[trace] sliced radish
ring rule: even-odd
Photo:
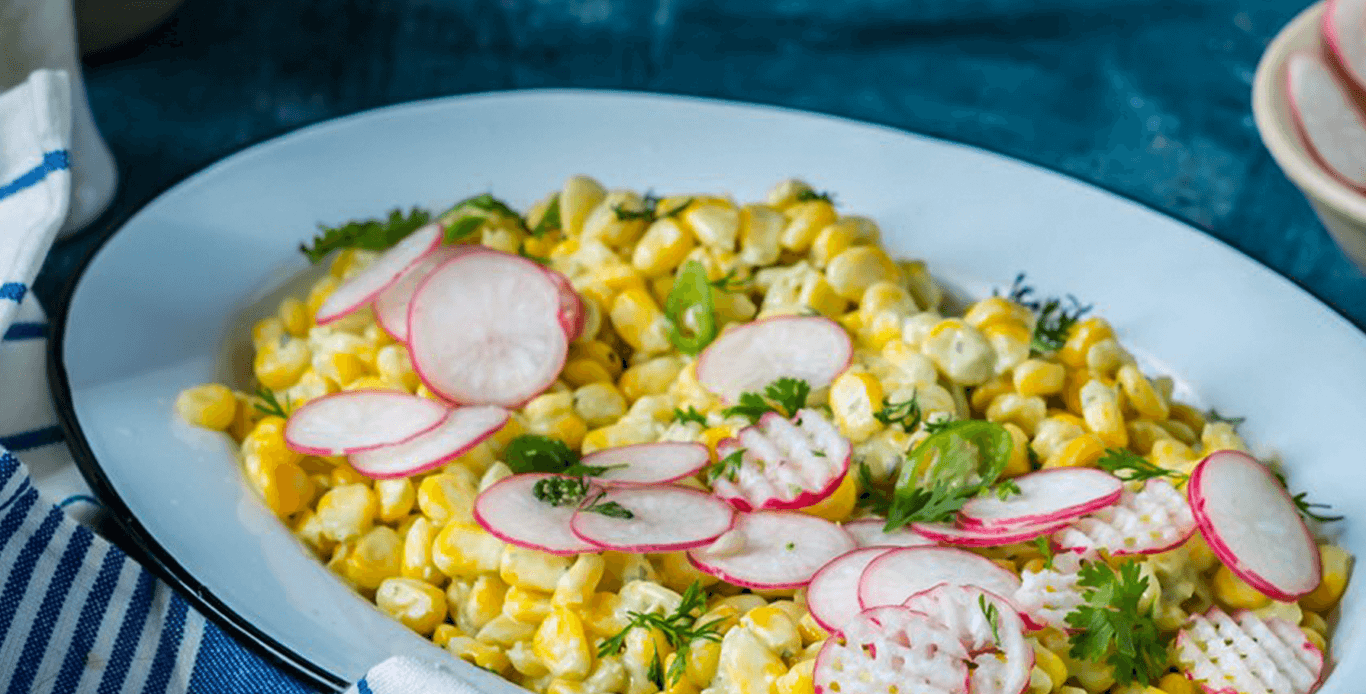
[[[1195,531],[1195,519],[1184,496],[1165,479],[1151,479],[1137,492],[1125,489],[1118,504],[1102,509],[1087,517],[1078,520],[1054,534],[1052,539],[1061,551],[1093,556],[1099,549],[1116,556],[1165,552],[1184,543]]]
[[[609,488],[601,498],[594,497],[594,504],[616,503],[631,513],[631,518],[613,517],[581,508],[574,516],[570,527],[576,536],[603,549],[635,553],[677,551],[706,545],[732,527],[736,514],[728,504],[703,491],[677,485],[656,485]]]
[[[904,527],[891,532],[884,531],[886,520],[879,518],[850,521],[843,524],[844,529],[853,537],[860,547],[908,547],[934,545],[935,541],[921,535],[908,527]]]
[[[782,589],[799,587],[806,584],[819,569],[831,560],[855,548],[853,539],[836,524],[807,514],[783,511],[765,511],[739,515],[733,528],[707,547],[690,551],[689,560],[700,570],[735,585],[758,589]]]
[[[556,286],[559,293],[560,303],[558,318],[567,338],[571,341],[579,337],[586,323],[587,315],[581,298],[567,278],[559,272],[547,268],[542,268],[547,276]]]
[[[1284,602],[1294,601],[1315,589],[1321,581],[1321,567],[1318,549],[1293,500],[1266,465],[1239,451],[1224,450],[1213,453],[1200,462],[1192,472],[1187,488],[1191,509],[1198,527],[1213,552],[1237,575],[1250,585],[1273,599]]]
[[[461,404],[489,404],[514,407],[532,398],[553,383],[562,368],[569,343],[559,321],[560,292],[539,265],[525,258],[494,251],[460,254],[431,272],[418,288],[409,306],[409,345],[415,368],[428,389]]]
[[[452,258],[479,247],[466,245],[439,246],[430,251],[411,266],[393,283],[377,295],[374,301],[374,310],[377,321],[384,330],[397,341],[407,343],[409,305],[414,294],[420,284],[433,270]]]
[[[322,325],[338,319],[368,304],[380,293],[399,279],[407,269],[441,243],[443,229],[438,223],[432,223],[416,230],[379,256],[368,266],[343,282],[321,303],[315,315],[316,322]]]
[[[1067,526],[1067,521],[1018,526],[1005,529],[983,528],[962,528],[942,523],[913,523],[912,528],[923,536],[935,541],[962,547],[994,547],[1030,541],[1038,537],[1050,534]]]
[[[1034,651],[1025,638],[1025,627],[1014,606],[1002,597],[976,587],[944,584],[912,596],[904,603],[905,607],[924,614],[943,625],[958,638],[963,647],[971,656],[970,676],[968,691],[972,694],[1021,694],[1028,687],[1034,663]]]
[[[1287,80],[1291,109],[1299,130],[1310,148],[1327,169],[1348,184],[1359,189],[1366,189],[1366,124],[1361,113],[1355,108],[1346,87],[1315,54],[1300,51],[1289,58],[1287,64]],[[1361,26],[1356,26],[1357,35],[1349,43],[1366,44],[1360,37]]]
[[[1014,573],[979,555],[956,548],[930,547],[911,547],[892,550],[874,560],[864,572],[859,582],[858,595],[860,603],[864,608],[900,604],[912,595],[929,589],[941,583],[976,586],[998,595],[1013,595],[1021,583]]]
[[[308,455],[325,456],[342,455],[405,442],[439,425],[447,417],[448,407],[439,402],[400,391],[386,390],[359,390],[336,393],[311,400],[290,414],[284,429],[284,438],[291,449]]]
[[[1273,694],[1308,694],[1318,687],[1324,673],[1324,656],[1299,627],[1281,618],[1261,619],[1252,611],[1239,611],[1233,619],[1216,606],[1202,615],[1194,615],[1176,638],[1175,659],[1188,678],[1200,684],[1206,692],[1265,692]]]
[[[476,499],[473,509],[474,519],[489,533],[511,544],[531,549],[562,555],[599,551],[600,548],[575,536],[571,529],[572,519],[577,509],[575,505],[556,506],[536,499],[533,490],[537,482],[557,475],[536,473],[527,473],[510,476],[488,487]]]
[[[1070,629],[1065,620],[1065,616],[1085,603],[1079,583],[1079,572],[1082,560],[1077,553],[1063,553],[1053,556],[1052,567],[1034,571],[1026,570],[1021,572],[1021,587],[1009,598],[1033,627],[1042,628],[1051,626],[1065,631]]]
[[[1325,39],[1343,69],[1356,83],[1358,88],[1366,89],[1366,40],[1363,40],[1363,26],[1366,26],[1366,0],[1328,0],[1321,21],[1321,29]]]
[[[806,598],[808,610],[815,621],[832,634],[837,633],[862,611],[858,598],[858,584],[863,572],[869,563],[889,550],[885,546],[853,550],[834,559],[817,571],[808,585]]]
[[[863,611],[848,623],[841,634],[827,639],[817,657],[813,672],[814,694],[966,694],[969,677],[967,663],[970,656],[957,637],[950,629],[928,616],[898,605],[878,607]]]
[[[852,353],[852,346],[847,332],[838,323],[823,317],[780,316],[756,321],[729,329],[713,341],[699,356],[696,369],[697,379],[705,387],[730,402],[737,402],[742,392],[760,392],[773,381],[786,377],[804,380],[815,390],[828,385],[847,367]]]
[[[1117,502],[1123,490],[1122,481],[1109,473],[1091,468],[1056,468],[1026,474],[1012,479],[1020,492],[1004,499],[991,495],[974,498],[965,503],[959,513],[959,522],[964,527],[1001,528],[1068,521]]]
[[[848,440],[817,410],[803,409],[791,420],[772,412],[765,414],[756,425],[744,428],[735,437],[718,443],[717,454],[723,459],[742,449],[740,465],[731,474],[718,477],[713,481],[713,492],[742,511],[800,508],[814,504],[834,493],[848,472],[852,448]]]
[[[362,474],[375,479],[406,477],[428,470],[458,457],[502,428],[509,416],[508,411],[495,405],[454,408],[439,425],[403,443],[375,448],[353,454],[349,458],[350,465]]]
[[[603,449],[582,457],[581,464],[609,468],[598,476],[599,480],[616,484],[650,484],[672,482],[693,475],[707,465],[711,456],[705,444],[691,442],[655,442]]]

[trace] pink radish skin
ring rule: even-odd
[[[707,547],[691,550],[688,555],[690,562],[700,570],[735,585],[756,589],[783,589],[800,587],[807,584],[815,573],[829,561],[855,548],[853,539],[836,524],[810,515],[788,511],[764,511],[739,515],[733,528]]]
[[[415,370],[429,389],[450,401],[469,405],[486,404],[515,408],[542,392],[555,381],[567,357],[568,341],[559,321],[560,293],[539,264],[517,256],[489,250],[461,254],[433,270],[418,287],[409,306],[409,347]]]
[[[320,305],[315,316],[317,324],[324,325],[340,318],[368,304],[379,294],[398,280],[406,270],[439,245],[442,239],[443,229],[440,224],[433,223],[416,230],[375,259],[371,264],[343,282]]]
[[[583,465],[612,468],[598,475],[597,479],[616,485],[637,484],[655,484],[673,482],[690,476],[698,472],[710,462],[710,453],[705,445],[692,442],[655,442],[603,449],[584,456],[581,461]]]
[[[1173,652],[1174,663],[1190,681],[1196,683],[1208,694],[1237,694],[1245,688],[1282,694],[1308,694],[1318,689],[1327,674],[1324,655],[1305,635],[1297,625],[1279,618],[1262,619],[1249,610],[1240,610],[1231,617],[1216,606],[1199,615],[1193,615],[1177,635]],[[1207,681],[1213,676],[1235,677],[1234,686],[1212,687]],[[1275,675],[1278,681],[1270,681],[1268,675]]]
[[[1289,99],[1297,129],[1309,148],[1327,171],[1346,184],[1360,190],[1366,190],[1366,121],[1353,104],[1346,87],[1318,57],[1309,52],[1298,52],[1288,59],[1286,68]]]
[[[453,408],[441,424],[403,443],[371,449],[351,455],[348,463],[363,475],[376,479],[398,478],[411,476],[439,466],[462,455],[501,429],[509,418],[508,410],[493,406]]]
[[[679,551],[707,545],[734,525],[735,513],[731,507],[713,496],[702,491],[677,485],[653,485],[610,488],[596,503],[615,502],[633,514],[631,519],[616,518],[580,509],[571,520],[571,529],[578,538],[606,550],[638,553]]]
[[[1123,489],[1122,481],[1105,471],[1088,468],[1057,468],[1020,475],[1013,480],[1021,492],[1003,500],[993,496],[979,497],[969,500],[959,512],[959,523],[962,527],[986,530],[1011,528],[1067,521],[1115,503],[1120,499]]]
[[[346,455],[406,442],[440,425],[447,417],[448,407],[438,402],[396,390],[358,390],[340,392],[311,400],[290,414],[283,431],[285,440],[290,449],[307,455],[326,456]]]
[[[479,494],[473,508],[473,515],[476,522],[491,534],[506,542],[517,546],[558,555],[569,555],[600,551],[597,546],[582,540],[572,533],[571,524],[577,506],[554,506],[536,499],[533,493],[534,485],[540,480],[557,475],[534,473],[512,475],[492,485]]]
[[[813,505],[833,494],[848,473],[852,448],[847,439],[816,410],[800,410],[792,421],[772,411],[762,416],[757,424],[743,429],[735,437],[717,443],[717,456],[723,459],[744,448],[739,468],[733,478],[722,476],[712,481],[713,492],[741,511],[798,509]]]
[[[1321,18],[1321,32],[1330,49],[1345,72],[1356,84],[1357,88],[1366,90],[1366,41],[1362,40],[1363,27],[1366,23],[1366,3],[1362,0],[1328,0]]]
[[[830,633],[838,633],[843,626],[858,615],[862,609],[859,603],[857,587],[861,576],[869,563],[889,550],[883,547],[874,547],[854,550],[840,556],[823,566],[812,578],[807,588],[807,608],[814,620]]]
[[[743,392],[759,392],[778,379],[788,377],[804,380],[815,390],[825,387],[847,368],[852,355],[852,346],[847,332],[838,323],[823,317],[780,316],[756,321],[726,330],[707,347],[698,358],[696,372],[699,383],[728,402],[736,402]]]
[[[1211,549],[1228,568],[1255,589],[1278,601],[1294,601],[1314,590],[1321,582],[1321,567],[1319,551],[1293,500],[1267,467],[1246,453],[1224,449],[1209,455],[1195,467],[1187,484],[1188,499],[1198,528]]]
[[[942,583],[975,586],[999,595],[1013,595],[1021,583],[1016,575],[982,556],[956,548],[932,547],[912,547],[892,550],[874,560],[865,570],[860,580],[858,589],[860,605],[865,608],[902,603],[911,596]]]
[[[1038,537],[1048,535],[1067,526],[1068,521],[1014,527],[1005,530],[974,528],[961,528],[946,524],[936,523],[913,523],[911,527],[920,534],[934,541],[964,547],[995,547],[1030,541]]]
[[[844,529],[853,536],[859,547],[883,547],[888,548],[936,545],[935,541],[917,533],[912,529],[904,527],[889,533],[884,531],[886,519],[878,518],[850,521],[843,524]]]
[[[374,310],[377,321],[384,330],[398,342],[406,343],[408,331],[407,319],[410,302],[418,286],[433,270],[454,257],[482,247],[463,245],[456,246],[438,246],[425,255],[416,263],[410,267],[391,285],[378,294],[374,302]]]
[[[567,338],[572,341],[580,336],[586,323],[587,315],[581,298],[566,277],[560,273],[548,268],[543,268],[547,276],[557,287],[560,297],[560,306],[558,318]]]
[[[1052,543],[1062,552],[1074,552],[1091,557],[1101,550],[1112,556],[1156,554],[1167,551],[1184,543],[1196,530],[1195,520],[1186,497],[1165,479],[1150,479],[1137,491],[1126,489],[1116,504],[1102,508],[1087,516],[1073,521],[1065,528],[1053,534]]]

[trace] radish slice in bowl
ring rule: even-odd
[[[1239,451],[1224,450],[1215,452],[1200,462],[1191,473],[1186,491],[1197,526],[1211,549],[1231,571],[1251,586],[1272,598],[1283,602],[1294,601],[1314,590],[1322,580],[1319,551],[1293,500],[1266,465]]]
[[[538,264],[520,257],[494,251],[460,254],[432,271],[417,289],[409,306],[409,345],[415,369],[431,391],[461,404],[489,404],[513,408],[536,396],[555,381],[567,356],[568,340],[558,318],[561,304],[559,289]]]
[[[707,465],[710,459],[710,453],[705,445],[692,442],[654,442],[602,449],[585,456],[580,461],[583,465],[609,468],[596,477],[600,480],[616,484],[650,484],[672,482],[693,475]]]
[[[600,548],[575,536],[570,527],[578,504],[554,505],[536,498],[534,490],[537,483],[548,478],[572,479],[550,474],[529,473],[510,476],[492,485],[478,495],[472,512],[476,521],[491,534],[506,542],[522,547],[562,555],[599,551]]]
[[[1100,549],[1114,556],[1161,553],[1183,544],[1195,531],[1195,519],[1185,497],[1165,479],[1150,479],[1138,492],[1125,489],[1119,502],[1078,520],[1053,535],[1052,539],[1061,552],[1075,552],[1091,557]]]
[[[1231,617],[1216,606],[1202,615],[1194,615],[1177,636],[1174,658],[1188,678],[1199,683],[1206,692],[1274,692],[1278,694],[1308,694],[1317,688],[1325,673],[1323,652],[1305,637],[1305,633],[1296,625],[1279,618],[1261,619],[1253,612],[1244,610]]]
[[[1304,51],[1291,56],[1287,63],[1288,92],[1293,116],[1298,129],[1312,151],[1331,173],[1355,188],[1366,190],[1366,121],[1354,105],[1346,87],[1316,55]],[[1349,42],[1362,43],[1359,24],[1355,30],[1358,34]]]
[[[838,633],[845,625],[856,617],[862,609],[858,600],[858,584],[863,572],[870,562],[890,550],[883,547],[874,547],[853,550],[834,559],[821,568],[812,578],[807,588],[807,608],[814,620],[831,633]]]
[[[1000,596],[976,587],[942,584],[911,597],[904,603],[904,607],[923,614],[946,626],[971,657],[970,677],[967,690],[973,694],[1022,694],[1028,687],[1035,658],[1033,649],[1026,640],[1024,624],[1013,605]]]
[[[414,294],[420,284],[433,270],[449,260],[463,253],[482,248],[475,246],[462,245],[458,246],[440,246],[432,250],[407,269],[396,281],[377,295],[374,301],[374,310],[377,321],[384,330],[397,341],[406,343],[408,334],[408,317],[409,305]]]
[[[572,341],[579,337],[585,325],[587,317],[586,311],[581,298],[575,290],[569,280],[559,272],[547,268],[543,268],[548,278],[556,285],[560,299],[560,306],[558,318],[567,338]]]
[[[1021,583],[1014,574],[986,558],[961,549],[937,547],[911,547],[892,550],[876,558],[865,570],[860,580],[858,591],[860,604],[864,607],[901,604],[911,596],[940,584],[977,586],[998,595],[1013,595]]]
[[[1321,20],[1321,31],[1331,50],[1346,73],[1355,81],[1358,88],[1366,89],[1366,40],[1362,39],[1363,27],[1366,23],[1366,0],[1328,0]]]
[[[1018,526],[1004,529],[962,528],[942,523],[913,523],[911,527],[921,535],[935,541],[962,547],[994,547],[1030,541],[1037,537],[1050,534],[1067,526],[1067,521]]]
[[[967,691],[969,654],[951,629],[928,616],[899,605],[878,607],[863,611],[847,624],[840,635],[829,637],[817,657],[813,672],[814,694],[963,694]]]
[[[1021,586],[1010,598],[1030,624],[1039,628],[1051,626],[1067,632],[1073,628],[1065,622],[1066,616],[1085,603],[1079,583],[1082,558],[1073,552],[1054,555],[1051,568],[1043,568],[1037,571],[1026,570],[1021,572]]]
[[[508,410],[495,406],[473,406],[453,409],[439,425],[403,443],[375,448],[350,455],[349,463],[359,472],[371,478],[380,479],[410,476],[430,469],[458,457],[502,428],[509,416]]]
[[[991,495],[973,498],[965,503],[959,513],[959,521],[962,527],[1003,528],[1068,521],[1117,502],[1123,490],[1122,481],[1109,473],[1091,468],[1057,468],[1020,475],[1012,480],[1020,492],[1004,499]]]
[[[763,415],[757,424],[743,429],[735,437],[718,443],[717,454],[722,460],[741,450],[739,467],[723,470],[713,481],[713,492],[742,511],[801,508],[812,505],[833,494],[848,472],[852,448],[846,438],[817,410],[803,409],[791,421],[774,412]]]
[[[336,393],[311,400],[291,413],[284,428],[284,438],[291,449],[308,455],[327,456],[343,455],[405,442],[439,425],[447,417],[448,407],[438,402],[400,391],[382,390],[360,390]]]
[[[736,514],[728,504],[702,491],[677,485],[657,485],[610,488],[600,497],[590,496],[591,505],[579,509],[572,518],[571,529],[580,539],[608,550],[639,553],[677,551],[706,545],[732,527]],[[590,510],[594,505],[615,503],[630,513],[630,518],[615,517]]]
[[[371,302],[375,297],[398,280],[408,269],[440,244],[443,232],[442,227],[434,222],[416,230],[379,256],[369,265],[342,283],[320,305],[314,318],[319,325],[324,325],[348,314]]]
[[[823,317],[780,316],[756,321],[729,329],[714,340],[699,356],[696,368],[697,380],[706,388],[729,402],[737,402],[743,392],[759,392],[778,379],[788,377],[806,381],[813,390],[827,386],[847,367],[852,354],[852,346],[847,332],[838,323]]]
[[[935,541],[928,538],[907,527],[903,527],[891,532],[884,531],[886,520],[878,518],[850,521],[843,524],[844,529],[852,535],[859,547],[885,547],[890,548],[935,545]]]
[[[739,515],[733,528],[707,547],[689,551],[689,560],[700,570],[735,585],[758,589],[777,589],[796,588],[805,585],[819,569],[831,560],[855,548],[853,539],[837,525],[823,519],[797,512],[781,511],[764,511]]]

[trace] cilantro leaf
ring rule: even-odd
[[[675,408],[674,413],[674,420],[677,422],[694,422],[704,427],[707,425],[706,417],[692,406],[689,406],[686,411],[679,408]]]
[[[559,195],[557,194],[552,199],[541,218],[530,232],[533,237],[540,238],[546,234],[561,230],[562,225],[559,202]]]
[[[732,482],[736,481],[739,469],[743,462],[743,456],[747,449],[741,448],[720,459],[715,463],[708,466],[706,470],[706,478],[709,484],[720,478],[724,477]]]
[[[534,497],[541,502],[556,506],[577,505],[584,499],[588,490],[588,484],[584,478],[552,476],[539,480],[533,485],[532,492]]]
[[[561,441],[543,436],[524,434],[513,439],[506,447],[503,455],[504,461],[514,473],[538,472],[543,473],[561,473],[579,462],[578,454]]]
[[[1067,624],[1076,630],[1071,637],[1070,655],[1074,658],[1107,663],[1113,667],[1115,680],[1121,684],[1138,682],[1145,686],[1157,680],[1168,667],[1167,648],[1153,619],[1151,606],[1145,610],[1140,609],[1141,599],[1148,586],[1148,579],[1140,574],[1139,565],[1131,561],[1120,565],[1118,573],[1102,560],[1084,563],[1080,569],[1078,585],[1084,588],[1082,596],[1086,602],[1064,617]]]
[[[833,205],[834,204],[834,197],[833,193],[827,191],[819,192],[809,189],[799,191],[794,199],[798,202],[814,201],[817,200],[824,201]]]
[[[751,392],[741,393],[738,404],[724,410],[722,414],[727,417],[734,415],[744,416],[754,422],[768,412],[774,412],[789,418],[794,417],[798,411],[805,406],[811,390],[809,383],[800,379],[785,377],[776,380],[765,387],[762,394]]]
[[[319,226],[320,234],[316,235],[310,244],[300,244],[300,250],[314,265],[333,251],[344,248],[356,248],[368,250],[386,250],[431,220],[431,215],[429,211],[414,206],[406,216],[399,207],[391,211],[386,219],[353,220],[338,227]]]

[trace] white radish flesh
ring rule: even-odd
[[[759,589],[776,589],[795,588],[805,585],[818,570],[831,560],[855,548],[853,539],[837,525],[823,519],[797,512],[777,511],[764,511],[739,515],[733,528],[707,547],[689,551],[689,560],[700,570],[735,585]]]
[[[655,442],[603,449],[582,457],[582,465],[609,468],[596,479],[615,484],[650,484],[672,482],[693,475],[708,464],[710,455],[706,445],[692,442]]]
[[[847,625],[841,634],[827,639],[816,660],[813,672],[814,694],[966,694],[969,675],[967,667],[969,655],[957,637],[946,627],[928,616],[898,605],[878,607],[861,612]]]
[[[568,341],[559,321],[560,292],[540,266],[530,260],[496,251],[460,254],[431,272],[415,292],[409,308],[409,346],[415,368],[428,389],[448,399],[463,404],[486,404],[515,407],[536,396],[555,381],[567,354]]]
[[[959,513],[961,525],[965,527],[1000,528],[1071,520],[1117,502],[1123,490],[1123,484],[1118,478],[1104,471],[1087,468],[1057,468],[1020,475],[1012,480],[1020,491],[1004,499],[992,495],[974,498],[965,503]]]
[[[1366,40],[1363,40],[1363,28],[1366,24],[1366,0],[1328,0],[1321,21],[1321,29],[1327,43],[1345,72],[1355,81],[1358,88],[1366,89]]]
[[[1311,53],[1301,52],[1292,55],[1287,62],[1287,81],[1292,112],[1300,131],[1310,148],[1331,172],[1348,184],[1359,189],[1366,189],[1366,121],[1354,105],[1346,87],[1318,57]],[[1360,37],[1359,32],[1353,41],[1366,44]]]
[[[862,610],[858,600],[858,582],[868,564],[889,549],[881,547],[873,547],[853,550],[829,562],[813,576],[807,588],[807,607],[812,617],[824,628],[831,633],[837,633]]]
[[[976,586],[998,595],[1012,595],[1020,586],[1019,580],[1014,574],[982,556],[956,548],[928,547],[909,547],[890,551],[870,563],[859,582],[859,601],[864,608],[900,604],[911,596],[940,584]]]
[[[1189,502],[1198,528],[1212,550],[1230,570],[1251,586],[1276,600],[1286,602],[1296,600],[1315,589],[1322,579],[1319,551],[1293,500],[1268,467],[1243,452],[1225,450],[1213,453],[1200,462],[1193,471],[1187,487]]]
[[[1021,587],[1009,598],[1033,627],[1042,628],[1051,626],[1065,631],[1070,628],[1065,621],[1065,616],[1085,603],[1079,583],[1079,572],[1082,560],[1077,553],[1064,553],[1053,556],[1051,567],[1042,568],[1036,571],[1028,570],[1021,571]]]
[[[1191,680],[1201,684],[1206,692],[1265,692],[1269,694],[1308,694],[1318,687],[1324,673],[1324,656],[1297,625],[1278,618],[1261,619],[1252,611],[1240,611],[1233,619],[1216,606],[1202,615],[1194,615],[1178,634],[1174,656],[1177,664]]]
[[[1026,542],[1059,530],[1067,526],[1067,521],[1013,527],[1006,529],[961,528],[944,523],[913,523],[912,528],[923,536],[938,542],[964,547],[994,547]]]
[[[728,402],[737,402],[741,392],[760,392],[773,381],[786,377],[804,380],[815,390],[829,385],[848,365],[852,352],[851,340],[843,327],[828,318],[783,316],[756,321],[727,330],[713,341],[699,356],[696,369],[698,382]]]
[[[358,390],[338,393],[311,400],[290,414],[284,429],[284,438],[291,449],[308,455],[337,456],[405,442],[439,425],[447,417],[448,407],[440,403],[399,391],[377,390]]]
[[[502,428],[509,416],[508,410],[494,406],[475,406],[452,409],[441,424],[403,443],[366,450],[350,456],[349,463],[361,474],[378,479],[410,476],[433,468],[458,457]]]
[[[443,231],[439,224],[432,223],[414,231],[375,259],[372,263],[343,282],[320,305],[314,317],[319,326],[336,320],[369,303],[380,293],[399,279],[405,271],[440,244]]]
[[[460,245],[462,246],[440,246],[432,250],[410,267],[392,284],[378,294],[374,301],[374,310],[377,321],[386,332],[399,342],[407,343],[409,304],[417,288],[430,272],[445,262],[461,254],[477,247]]]
[[[757,424],[743,429],[732,439],[727,439],[717,444],[717,456],[723,459],[742,449],[740,466],[732,474],[718,476],[713,482],[713,492],[742,511],[800,508],[814,504],[834,493],[848,472],[852,448],[848,440],[817,410],[800,410],[792,421],[772,412],[763,415]]]
[[[582,508],[576,513],[571,523],[571,529],[580,539],[608,550],[639,553],[680,551],[706,545],[733,526],[735,511],[724,502],[702,491],[682,486],[661,484],[656,485],[609,488],[602,497],[590,496],[592,505],[614,502],[631,513],[631,518],[613,517]]]
[[[884,531],[886,519],[876,518],[850,521],[843,524],[844,529],[852,535],[859,547],[907,547],[935,545],[935,541],[921,535],[908,527],[903,527],[891,532]]]
[[[910,597],[903,606],[926,615],[945,626],[950,633],[955,635],[971,657],[970,678],[968,689],[972,694],[1021,694],[1028,687],[1034,663],[1034,651],[1024,637],[1025,627],[1014,606],[1002,597],[976,587],[944,584]]]
[[[476,521],[491,534],[509,543],[526,548],[562,555],[600,551],[598,547],[575,536],[570,527],[577,505],[556,506],[537,499],[533,492],[536,482],[557,475],[529,473],[510,476],[492,485],[479,494],[474,505],[473,514]]]
[[[1089,557],[1102,550],[1113,556],[1161,553],[1184,543],[1195,532],[1195,520],[1185,497],[1165,479],[1151,479],[1138,492],[1125,489],[1119,502],[1078,520],[1053,535],[1052,540],[1061,552],[1077,552]]]

